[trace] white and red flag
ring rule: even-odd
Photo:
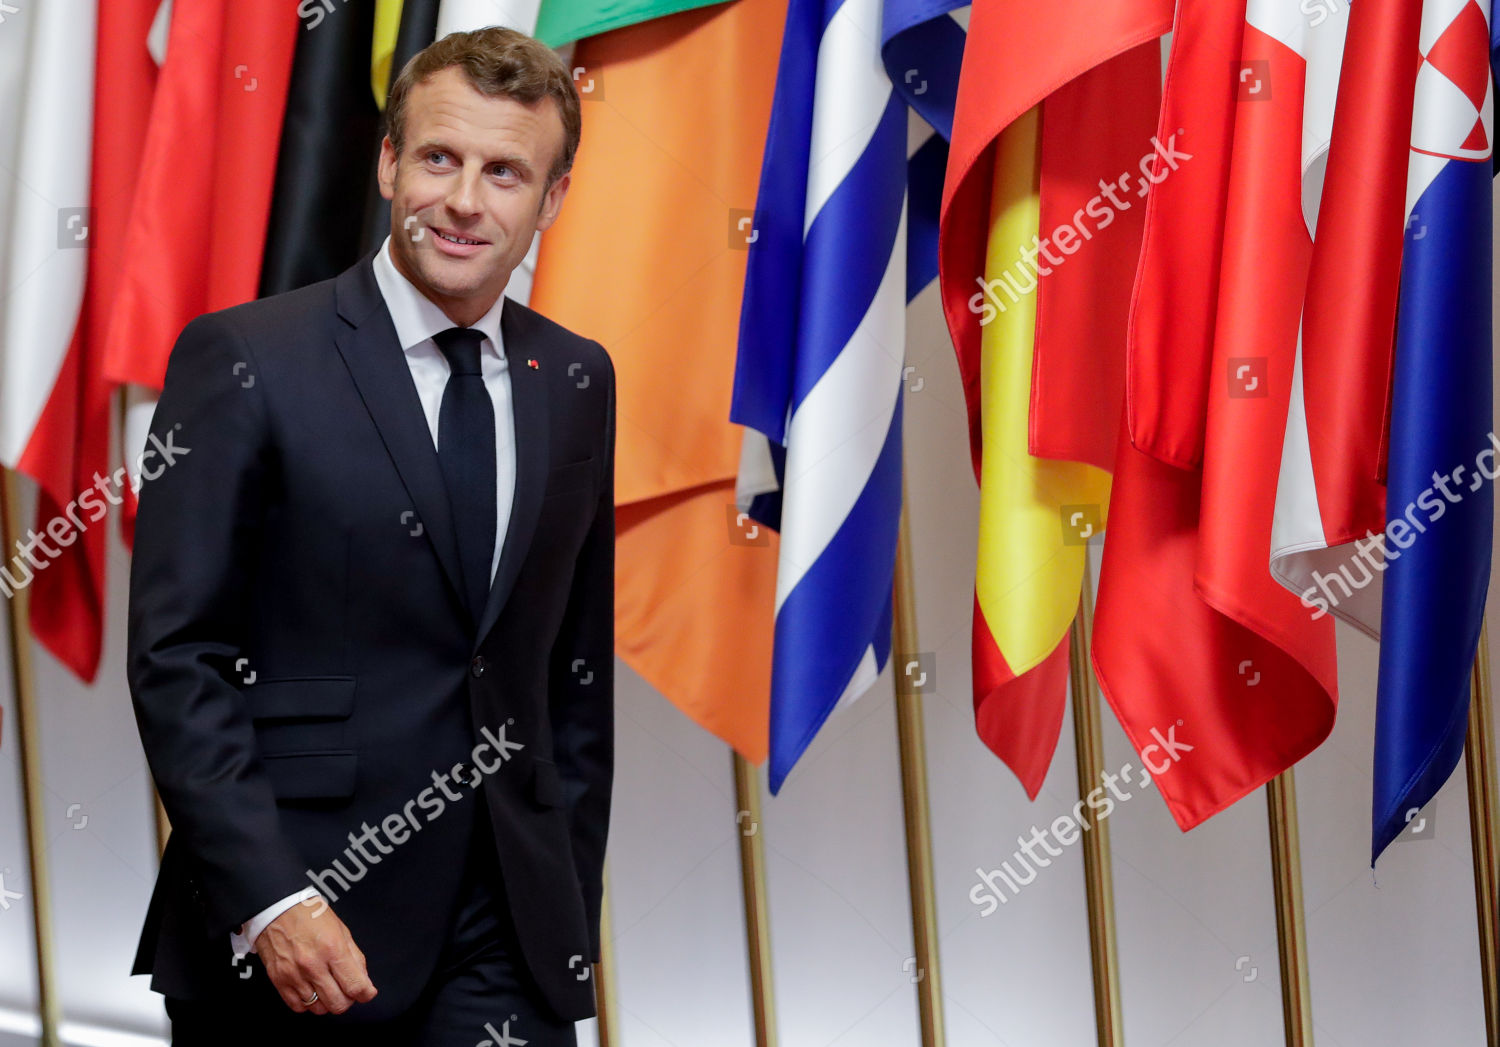
[[[1337,691],[1333,629],[1272,578],[1267,561],[1312,240],[1319,158],[1326,152],[1347,8],[1314,24],[1297,0],[1252,0],[1242,5],[1181,2],[1174,48],[1163,117],[1230,145],[1227,152],[1204,149],[1204,165],[1167,179],[1147,221],[1147,247],[1138,277],[1130,361],[1130,414],[1117,458],[1110,537],[1104,555],[1093,649],[1102,687],[1138,749],[1171,729],[1194,750],[1157,782],[1178,824],[1189,829],[1285,770],[1324,740],[1333,723]],[[1196,238],[1214,246],[1191,268],[1161,248]],[[1184,311],[1184,325],[1170,324],[1174,309]]]

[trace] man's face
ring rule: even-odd
[[[564,132],[557,104],[547,97],[530,106],[507,97],[488,97],[470,85],[459,68],[450,66],[414,87],[407,99],[404,152],[398,157],[389,138],[383,141],[379,165],[381,194],[391,201],[392,251],[395,267],[460,325],[468,326],[484,315],[503,291],[513,270],[527,254],[535,231],[548,228],[558,216],[570,179],[566,174],[547,189],[546,172],[564,145]]]

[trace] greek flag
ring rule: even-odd
[[[896,92],[933,129],[908,156],[907,301],[913,300],[938,274],[938,248],[940,211],[963,54],[967,36],[967,0],[884,0],[882,59]]]
[[[894,565],[901,500],[902,372],[905,340],[907,108],[882,63],[882,0],[790,0],[758,196],[743,299],[731,421],[748,427],[738,494],[741,508],[781,533],[771,694],[770,787],[774,794],[836,705],[857,698],[874,682],[890,655]]]

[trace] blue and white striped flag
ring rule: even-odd
[[[889,77],[908,105],[933,129],[908,157],[907,301],[911,301],[938,276],[938,247],[941,201],[966,36],[968,0],[884,0],[882,57]]]
[[[882,0],[790,0],[759,190],[744,293],[731,420],[765,435],[758,454],[749,432],[738,497],[756,519],[781,531],[771,692],[770,787],[774,794],[834,708],[867,690],[889,659],[894,565],[901,500],[902,371],[905,341],[907,108],[881,64]],[[765,447],[784,449],[779,506],[749,500],[779,486]]]

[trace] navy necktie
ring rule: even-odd
[[[438,433],[438,457],[452,508],[467,599],[472,618],[477,622],[482,614],[490,585],[497,519],[496,428],[494,407],[481,376],[480,345],[484,335],[476,329],[454,327],[433,336],[452,368],[441,399]]]

